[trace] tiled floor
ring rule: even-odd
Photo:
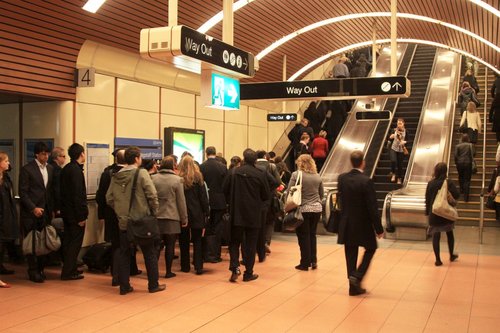
[[[32,283],[26,280],[24,267],[16,267],[16,276],[1,276],[5,281],[13,284],[11,289],[0,289],[0,332],[218,332],[454,332],[500,332],[500,229],[485,229],[483,245],[478,245],[478,232],[476,228],[460,227],[456,229],[457,252],[461,253],[459,260],[451,264],[445,259],[442,267],[435,267],[431,242],[417,242],[382,240],[363,285],[369,290],[365,296],[348,297],[343,248],[337,245],[335,236],[318,236],[319,269],[305,272],[293,269],[300,259],[295,235],[276,235],[272,245],[272,253],[264,263],[256,263],[255,272],[261,276],[255,282],[246,282],[229,283],[228,254],[224,252],[224,262],[217,264],[206,264],[207,273],[201,276],[190,273],[178,272],[176,278],[166,280],[167,291],[149,295],[145,274],[131,279],[136,291],[125,296],[119,296],[117,287],[111,287],[109,275],[85,273],[85,280],[64,282],[58,280],[59,270],[48,269],[48,281],[42,285]],[[446,236],[442,236],[442,259],[447,258]],[[164,275],[164,262],[160,261],[160,273]]]

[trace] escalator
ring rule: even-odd
[[[472,175],[470,189],[469,201],[465,202],[461,196],[457,206],[459,217],[456,223],[457,225],[472,226],[477,226],[480,213],[480,195],[482,187],[482,172],[483,150],[484,147],[486,172],[485,187],[487,188],[496,163],[495,158],[497,148],[497,144],[495,132],[491,131],[491,123],[486,123],[486,142],[483,135],[479,133],[476,148],[475,160],[477,164],[478,170],[477,174]],[[490,70],[487,74],[487,70],[485,66],[480,66],[476,78],[481,88],[477,97],[482,105],[476,109],[481,115],[481,120],[483,123],[488,120],[484,116],[484,102],[486,98],[486,111],[489,112],[491,105],[490,87],[493,83],[495,76]],[[498,226],[495,217],[495,210],[484,209],[484,226]],[[449,177],[458,187],[458,173],[454,163],[453,156],[450,159]],[[453,136],[453,140],[452,153],[455,147],[460,141],[461,134],[455,129]],[[455,114],[454,127],[458,128],[461,120],[460,109],[457,108]],[[462,79],[465,71],[466,70],[462,70],[461,77]],[[466,63],[463,59],[461,63]]]
[[[396,126],[397,118],[404,118],[408,136],[407,148],[411,153],[423,105],[425,99],[430,76],[434,61],[436,48],[424,45],[418,45],[413,58],[407,75],[412,85],[412,92],[410,97],[399,99],[392,121],[389,131],[385,133],[384,139],[385,141]],[[388,148],[384,147],[373,176],[377,198],[379,211],[382,210],[385,198],[388,192],[401,188],[403,186],[390,182],[390,177],[391,165]],[[405,157],[403,163],[403,174],[407,173],[408,157]]]

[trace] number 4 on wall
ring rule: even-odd
[[[75,87],[94,87],[95,83],[95,69],[93,68],[81,68],[75,70]]]

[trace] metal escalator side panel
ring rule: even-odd
[[[358,111],[366,111],[366,104],[373,103],[372,98],[364,98],[356,100],[337,139],[332,147],[323,167],[320,174],[326,188],[331,188],[336,186],[337,179],[339,175],[352,169],[350,162],[350,155],[354,149],[358,149],[366,153],[374,133],[379,121],[366,121],[360,122],[355,119],[355,113]],[[381,54],[377,63],[377,75],[383,76],[390,75],[390,55],[386,54]],[[386,98],[378,98],[370,111],[382,110],[388,99]],[[398,54],[398,66],[400,66],[407,47],[407,44],[397,44],[400,51]]]
[[[413,147],[403,188],[390,193],[385,199],[390,201],[389,222],[396,227],[409,227],[426,228],[428,223],[425,214],[425,192],[428,181],[431,179],[435,165],[439,162],[448,162],[450,154],[453,127],[457,80],[459,80],[459,71],[458,66],[460,62],[457,54],[444,50],[438,50],[436,54],[419,124],[415,137]]]

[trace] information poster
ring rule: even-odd
[[[99,185],[100,177],[103,171],[109,164],[110,147],[109,144],[105,144],[87,143],[85,148],[86,156],[86,180],[87,194],[92,195],[96,194]]]

